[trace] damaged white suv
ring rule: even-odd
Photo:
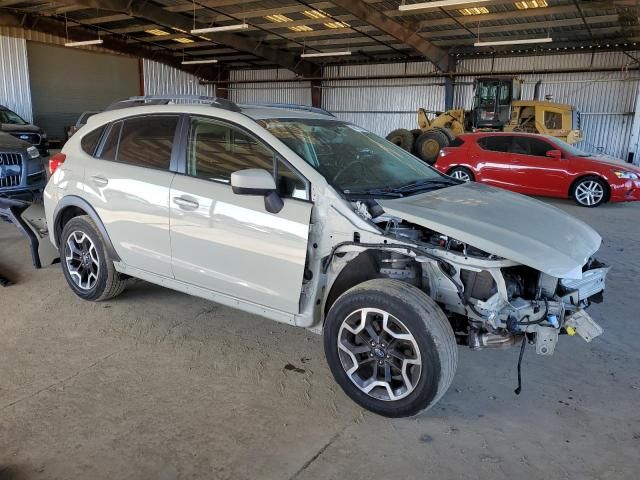
[[[50,240],[59,250],[63,272],[73,292],[87,300],[105,300],[120,293],[131,276],[323,334],[327,361],[335,379],[353,400],[377,414],[394,417],[413,415],[435,404],[451,384],[457,364],[457,342],[478,349],[531,343],[541,355],[552,355],[560,334],[578,334],[588,341],[603,331],[583,309],[601,299],[607,268],[592,258],[602,240],[593,229],[557,209],[527,197],[473,183],[462,183],[443,175],[400,148],[356,126],[322,112],[276,106],[240,106],[221,100],[200,98],[190,102],[141,97],[119,105],[154,104],[115,109],[92,117],[51,162],[53,174],[45,190],[45,208]]]

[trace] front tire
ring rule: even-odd
[[[589,176],[581,179],[576,182],[572,189],[571,195],[577,204],[584,207],[591,208],[599,206],[607,200],[608,186],[600,178],[593,176]]]
[[[324,328],[324,347],[329,366],[335,379],[349,397],[363,407],[375,413],[389,417],[403,417],[415,415],[433,406],[444,394],[452,382],[457,364],[457,348],[454,333],[445,315],[433,300],[415,286],[395,280],[374,279],[353,287],[338,298],[329,311]]]
[[[125,288],[126,280],[116,271],[112,260],[108,255],[102,238],[95,225],[89,216],[84,215],[72,218],[65,224],[60,237],[60,249],[62,270],[67,282],[76,295],[85,300],[98,301],[110,299],[120,294]]]

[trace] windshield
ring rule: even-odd
[[[258,122],[266,129],[290,148],[325,177],[329,183],[346,194],[388,191],[409,185],[433,182],[449,182],[450,180],[401,148],[355,125],[335,120],[305,119],[266,119]],[[402,196],[398,191],[397,196]]]
[[[0,109],[0,123],[7,124],[25,125],[28,123],[23,120],[20,116],[13,112],[7,109]]]
[[[591,157],[592,155],[581,150],[563,141],[558,138],[550,136],[545,136],[548,140],[555,144],[556,146],[572,156],[585,157]]]

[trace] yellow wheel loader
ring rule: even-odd
[[[521,80],[511,77],[481,77],[474,81],[474,102],[472,110],[454,109],[443,112],[432,111],[420,108],[417,115],[419,129],[411,130],[401,129],[395,130],[386,137],[390,141],[415,154],[429,164],[435,163],[440,149],[450,144],[457,135],[467,132],[484,131],[510,131],[537,133],[550,135],[571,143],[582,141],[579,112],[570,105],[537,100],[539,83],[536,85],[535,100],[520,100]]]

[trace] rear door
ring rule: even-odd
[[[267,145],[240,126],[209,118],[194,117],[189,120],[188,135],[184,149],[184,175],[177,175],[171,189],[171,240],[174,272],[176,279],[217,292],[289,313],[298,313],[300,296],[307,253],[307,244],[312,204],[309,200],[310,187],[307,181]],[[284,208],[275,214],[266,211],[263,196],[234,194],[230,185],[231,172],[249,168],[261,168],[273,173],[280,194],[284,201]]]
[[[175,133],[180,115],[158,114],[131,117],[113,123],[108,126],[95,157],[86,161],[84,191],[85,198],[94,208],[103,222],[116,251],[126,265],[168,277],[172,276],[169,230],[169,189],[175,174],[170,169]]]
[[[499,187],[515,190],[518,188],[513,182],[512,173],[511,154],[510,150],[513,137],[510,135],[490,135],[477,139],[475,147],[471,153],[471,159],[477,166],[479,174],[477,180]]]
[[[530,194],[551,195],[561,194],[566,195],[569,174],[566,169],[568,164],[567,159],[547,157],[546,153],[551,150],[558,150],[557,146],[540,138],[525,136],[514,136],[512,147],[512,181],[520,187],[520,191]]]

